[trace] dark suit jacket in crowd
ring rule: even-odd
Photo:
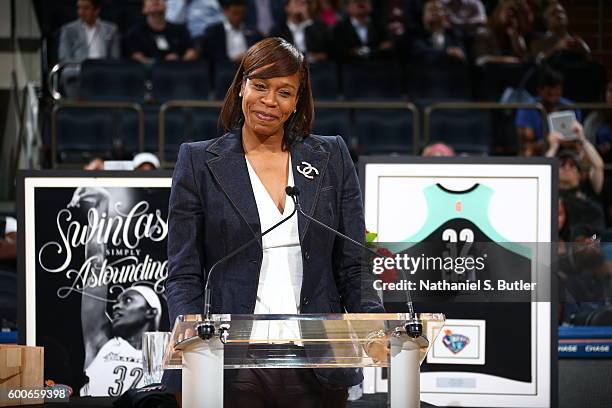
[[[378,49],[381,43],[389,39],[384,29],[371,21],[368,26],[368,34],[367,43],[362,43],[350,19],[348,16],[333,28],[333,37],[335,44],[337,58],[344,60],[364,59],[363,57],[356,56],[351,52],[355,47],[368,46],[371,50],[371,54],[364,58],[369,59],[386,58],[391,56],[391,52],[387,50],[383,51]]]
[[[202,58],[217,62],[229,62],[230,60],[227,54],[226,41],[226,34],[224,26],[222,22],[211,25],[207,28],[201,38],[199,39]],[[247,46],[248,48],[257,42],[262,38],[259,33],[250,29],[244,29],[243,31],[246,38]]]
[[[217,139],[181,145],[174,172],[169,207],[168,263],[169,275],[166,281],[166,292],[171,323],[181,314],[202,314],[204,305],[203,290],[209,269],[218,260],[261,233],[258,211],[250,180],[242,144],[241,131],[238,129]],[[360,249],[318,226],[299,216],[298,227],[303,259],[303,277],[299,308],[302,313],[383,312],[382,304],[373,290],[362,290],[362,253]],[[296,143],[290,148],[291,160],[294,167],[308,163],[318,170],[319,174],[310,179],[295,171],[295,184],[300,190],[301,205],[306,213],[360,242],[364,242],[365,230],[361,194],[355,169],[346,146],[340,137],[328,137],[311,135]],[[215,269],[211,282],[213,313],[250,314],[254,312],[263,256],[261,239]],[[363,376],[359,369],[318,369],[314,372],[321,383],[329,388],[345,387],[361,383]],[[167,374],[165,381],[172,390],[177,384]]]
[[[326,25],[322,21],[316,20],[305,29],[305,39],[307,52],[324,53],[329,53],[333,51],[330,45],[330,34]],[[276,37],[280,37],[295,45],[294,39],[292,33],[287,24],[285,21],[272,28],[270,36]]]
[[[456,47],[461,49],[465,53],[466,51],[461,37],[456,31],[449,29],[444,31],[445,49],[438,49],[434,48],[431,32],[424,30],[418,30],[413,33],[410,43],[409,51],[415,62],[430,63],[436,63],[447,58],[449,58],[446,51],[450,47]]]
[[[246,17],[245,23],[246,27],[253,31],[257,31],[257,11],[256,0],[247,0],[247,4]],[[278,24],[285,20],[284,1],[276,0],[270,0],[270,7],[272,15],[273,22],[273,26]]]

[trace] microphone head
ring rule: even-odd
[[[294,186],[287,186],[285,189],[286,194],[290,196],[290,197],[299,196],[300,193],[298,187]]]

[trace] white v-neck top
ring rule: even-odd
[[[292,218],[262,237],[263,256],[259,280],[254,314],[299,314],[300,295],[303,276],[303,268],[301,248],[299,238],[297,213]],[[282,215],[248,160],[246,159],[248,171],[258,210],[260,223],[262,232],[266,230],[284,218],[294,210],[294,201],[286,196],[284,211]],[[255,322],[250,339],[264,341],[279,340],[283,339],[287,340],[299,338],[299,327],[296,321],[290,321],[279,324],[268,324],[268,322]],[[287,185],[294,186],[294,179],[290,156]]]

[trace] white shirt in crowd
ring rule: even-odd
[[[202,35],[206,28],[223,20],[223,14],[220,6],[218,0],[166,0],[166,18],[169,22],[177,24],[186,24],[191,36],[194,38]]]
[[[351,22],[356,31],[359,38],[363,46],[368,44],[368,25],[359,23],[356,19],[352,18],[351,17]]]
[[[437,50],[441,50],[445,49],[445,40],[444,33],[442,32],[436,32],[432,33],[432,42],[433,48]]]
[[[106,58],[106,51],[105,44],[102,37],[100,33],[100,27],[99,20],[96,20],[95,24],[91,26],[85,23],[83,23],[84,28],[86,35],[88,47],[88,58],[93,59],[101,59]]]
[[[287,25],[292,34],[295,46],[303,53],[307,52],[306,39],[305,32],[306,28],[312,24],[312,20],[307,20],[300,23],[295,23],[287,20]]]
[[[299,238],[297,213],[292,218],[269,233],[262,237],[263,256],[259,280],[254,314],[299,314],[299,302],[303,276],[302,254]],[[281,214],[268,192],[247,159],[247,166],[257,206],[262,231],[266,230],[284,218],[294,210],[294,202],[286,197],[284,212]],[[287,340],[300,338],[300,332],[298,322],[290,321],[274,324],[264,321],[254,323],[251,335],[251,340]],[[289,158],[289,173],[287,185],[294,185],[291,163]]]
[[[229,23],[227,19],[223,19],[223,23],[226,35],[226,49],[227,55],[230,60],[235,60],[247,51],[247,43],[246,38],[242,30],[242,27],[236,29]]]

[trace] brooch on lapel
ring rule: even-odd
[[[308,179],[313,180],[314,176],[310,174],[314,171],[315,175],[319,175],[319,171],[309,163],[302,160],[301,164],[304,165],[303,169],[300,165],[296,166],[297,171],[301,174]]]

